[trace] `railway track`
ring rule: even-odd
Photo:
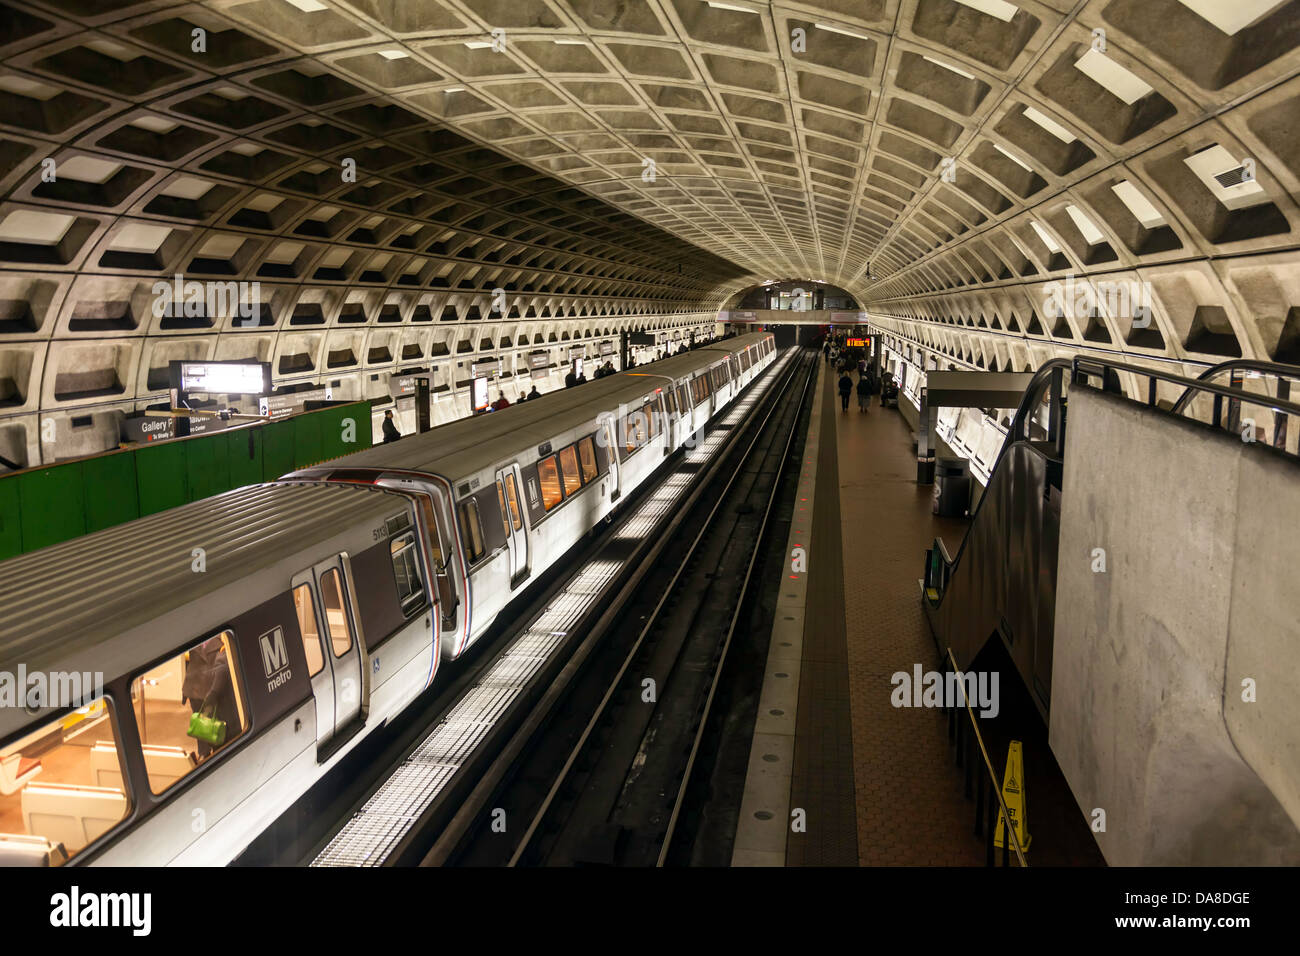
[[[498,631],[485,636],[446,683],[436,683],[405,719],[376,733],[374,743],[307,794],[239,859],[244,865],[411,865],[420,862],[438,833],[455,828],[486,783],[493,781],[494,759],[520,735],[519,724],[546,712],[545,702],[577,670],[615,609],[623,607],[664,546],[691,507],[709,490],[797,363],[789,352],[749,387],[707,431],[697,447],[678,454],[659,481],[635,491],[614,524],[577,547],[565,565],[558,565],[537,582],[541,590],[501,615]],[[489,714],[473,702],[486,696],[497,701]],[[515,686],[502,694],[503,672]],[[538,637],[548,650],[538,654]]]
[[[708,767],[727,715],[714,712],[733,639],[744,625],[764,563],[764,543],[788,465],[798,452],[799,427],[815,362],[806,355],[792,364],[746,441],[739,447],[666,546],[629,606],[604,626],[612,633],[597,661],[554,691],[530,741],[498,756],[497,786],[483,789],[462,808],[460,823],[441,834],[422,861],[426,865],[595,865],[658,866],[689,862],[703,803],[709,799]]]

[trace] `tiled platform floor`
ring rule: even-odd
[[[924,670],[938,669],[940,661],[923,616],[916,582],[923,568],[923,554],[934,535],[941,535],[954,554],[964,532],[964,522],[934,518],[930,512],[931,488],[915,484],[915,455],[908,426],[896,411],[873,405],[868,413],[859,412],[855,396],[847,413],[841,411],[833,374],[823,364],[818,386],[823,390],[820,451],[808,573],[808,595],[790,806],[807,810],[807,832],[790,834],[787,865],[983,865],[983,845],[971,832],[973,807],[963,799],[960,778],[949,755],[944,718],[939,710],[892,707],[890,675],[921,664]]]

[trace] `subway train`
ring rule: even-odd
[[[277,482],[239,489],[0,563],[0,765],[0,865],[205,865],[229,862],[364,737],[400,713],[433,681],[442,661],[460,656],[544,573],[775,360],[773,336],[756,332],[291,473]]]

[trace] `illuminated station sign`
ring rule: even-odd
[[[172,361],[169,367],[173,387],[185,392],[197,392],[206,394],[263,395],[271,392],[271,363],[215,362],[196,362]]]

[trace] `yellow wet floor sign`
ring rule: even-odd
[[[1003,799],[1010,817],[1016,828],[1016,833],[1022,852],[1028,852],[1031,838],[1027,831],[1027,805],[1025,788],[1022,743],[1014,740],[1010,742],[1002,791]],[[1002,848],[1004,844],[1004,818],[1000,809],[994,843],[996,847]]]

